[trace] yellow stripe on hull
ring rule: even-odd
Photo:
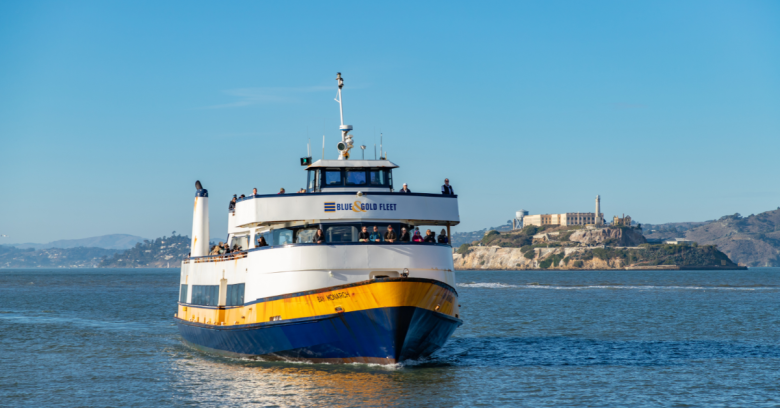
[[[206,307],[194,305],[180,304],[176,318],[199,323],[220,326],[239,325],[305,318],[344,312],[358,311],[379,308],[410,306],[429,310],[460,319],[456,292],[450,287],[432,280],[395,278],[379,280],[373,280],[321,290],[281,296],[240,307]]]

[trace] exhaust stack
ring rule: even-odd
[[[209,252],[209,226],[208,203],[208,191],[204,189],[199,181],[196,181],[196,191],[193,214],[193,219],[191,249],[191,257],[207,256]]]

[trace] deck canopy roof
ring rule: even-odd
[[[387,160],[318,160],[307,167],[307,169],[322,168],[398,168],[399,166]]]

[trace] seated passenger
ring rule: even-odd
[[[365,226],[364,225],[359,233],[358,240],[360,242],[369,242],[369,238],[370,238],[369,234],[367,231],[367,227]]]
[[[384,240],[391,243],[395,242],[397,240],[397,236],[395,232],[396,231],[393,231],[392,225],[388,225],[387,230],[384,236]]]
[[[410,241],[410,236],[406,228],[404,227],[402,227],[401,234],[399,240],[399,241],[403,242],[407,242]]]
[[[421,235],[419,230],[415,230],[412,240],[412,242],[423,242],[423,239]]]
[[[449,240],[448,239],[445,229],[442,229],[440,234],[437,240],[438,243],[443,244],[447,244]]]
[[[313,243],[320,244],[326,243],[325,242],[325,237],[322,229],[318,229],[313,239]]]
[[[266,241],[264,237],[265,236],[259,236],[257,239],[257,243],[256,247],[265,247],[269,246]]]
[[[281,188],[278,194],[285,194],[285,189],[283,188]]]
[[[240,199],[242,199],[246,197],[243,193],[239,198]]]
[[[400,192],[398,193],[411,193],[411,192],[408,188],[407,184],[405,183],[404,182],[402,189],[398,191]]]
[[[214,245],[209,253],[210,256],[215,255],[219,255],[219,247],[218,245]]]
[[[379,231],[377,226],[373,226],[373,231],[369,238],[370,242],[382,242],[382,236],[380,232]]]
[[[239,252],[243,249],[239,246],[240,245],[234,244],[231,252]]]
[[[423,238],[423,242],[430,243],[436,243],[435,235],[429,228],[426,232],[426,236]]]

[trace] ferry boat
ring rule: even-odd
[[[424,358],[441,348],[461,323],[451,244],[402,241],[361,242],[358,237],[363,225],[371,232],[376,225],[383,236],[390,225],[400,238],[401,227],[412,233],[415,228],[447,228],[448,239],[450,227],[459,224],[457,195],[418,193],[404,193],[394,190],[392,172],[399,167],[382,156],[377,160],[349,160],[352,145],[351,125],[344,125],[342,96],[343,80],[339,72],[337,93],[341,120],[338,160],[303,160],[307,179],[305,193],[254,195],[237,200],[234,211],[228,211],[228,246],[239,250],[219,255],[209,255],[208,191],[196,181],[191,252],[182,262],[178,308],[175,319],[184,342],[195,349],[227,356],[310,362],[394,364]],[[324,231],[325,241],[319,244],[314,238],[318,229]],[[269,246],[257,246],[261,235]]]

